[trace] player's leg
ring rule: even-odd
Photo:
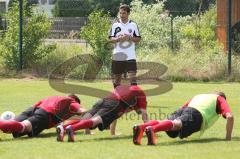
[[[14,120],[20,122],[21,122],[28,119],[30,117],[31,117],[36,109],[34,107],[30,107],[28,108],[20,114],[21,115],[16,116]],[[16,138],[23,136],[27,134],[26,132],[21,133],[17,132],[13,132],[12,135],[15,139]]]
[[[14,121],[1,121],[0,124],[0,128],[3,132],[8,133],[13,133],[13,136],[20,137],[16,134],[21,134],[21,136],[26,134],[25,132],[31,131],[31,124],[27,119],[33,115],[34,109],[35,108],[31,107],[27,109],[15,118]]]
[[[136,60],[128,60],[127,63],[127,67],[126,65],[127,69],[126,67],[130,80],[130,84],[133,85],[137,85],[137,76],[136,78],[137,72],[137,67]]]
[[[74,142],[74,132],[82,129],[90,129],[95,127],[99,124],[102,123],[102,118],[99,116],[95,116],[97,117],[92,117],[91,119],[81,120],[78,122],[72,125],[67,126],[66,128],[66,132],[68,136],[68,142]]]
[[[58,141],[62,142],[64,139],[64,138],[66,131],[65,131],[68,126],[71,125],[77,124],[80,120],[84,120],[89,119],[93,116],[88,112],[87,113],[83,115],[83,116],[78,119],[73,119],[69,121],[64,125],[61,124],[56,127],[57,138],[57,142]],[[90,129],[86,129],[85,132],[85,134],[91,134],[91,133]]]
[[[120,85],[121,85],[121,81],[122,75],[120,74],[113,74],[112,76],[113,80],[112,78],[113,86],[115,88]]]
[[[178,118],[181,123],[181,130],[179,132],[179,138],[185,138],[196,132],[200,131],[201,129],[202,124],[203,120],[201,113],[197,110],[193,108],[189,107],[185,108],[181,116]]]
[[[150,121],[140,125],[134,125],[133,130],[133,143],[137,145],[140,145],[141,144],[141,140],[146,127],[155,125],[159,123],[159,121],[157,120],[152,120]]]
[[[121,84],[121,82],[122,74],[125,72],[126,68],[125,70],[126,65],[126,61],[114,61],[113,59],[112,64],[111,70],[112,74],[112,80],[114,88],[115,88]]]
[[[57,140],[58,141],[62,142],[64,139],[65,131],[67,126],[72,125],[79,122],[81,120],[77,119],[73,119],[69,121],[64,125],[62,124],[64,123],[60,123],[56,128]]]
[[[35,108],[33,107],[29,107],[29,108],[22,112],[20,115],[16,116],[14,120],[17,121],[19,121],[20,122],[25,120],[32,116],[35,110]]]
[[[129,72],[128,75],[129,73],[130,83],[132,85],[137,85],[137,79],[136,74],[138,73],[134,72]]]
[[[171,137],[177,137],[181,128],[181,121],[179,120],[175,120],[178,119],[183,113],[184,109],[179,109],[177,110],[169,116],[167,120],[162,121],[155,125],[146,127],[145,131],[148,139],[148,145],[155,145],[157,141],[155,133],[161,131],[166,131],[167,135]]]
[[[0,121],[0,130],[1,130],[5,133],[23,133],[25,129],[25,125],[21,122],[15,121]]]
[[[145,131],[148,139],[148,145],[156,145],[156,140],[157,142],[155,134],[156,133],[160,131],[175,131],[180,130],[181,126],[181,122],[179,122],[179,120],[174,121],[168,120],[165,120],[161,121],[157,124],[153,126],[150,126],[146,127]]]
[[[100,106],[101,106],[98,110],[97,112],[91,119],[85,120],[80,121],[80,122],[73,125],[67,127],[66,129],[69,139],[68,141],[74,141],[74,136],[73,132],[81,129],[94,128],[98,127],[101,131],[105,130],[106,128],[110,126],[111,123],[119,117],[118,115],[120,110],[120,107],[118,106],[119,102],[114,100],[103,100],[103,101]]]
[[[44,110],[40,108],[41,109],[36,109],[36,110],[33,115],[29,118],[26,120],[22,122],[25,122],[27,124],[26,127],[26,131],[28,132],[28,136],[31,137],[35,137],[39,135],[42,131],[49,128],[49,119],[51,116]]]
[[[101,100],[97,101],[93,106],[92,109],[91,109],[85,114],[77,121],[73,121],[72,123],[69,123],[63,126],[61,125],[57,126],[56,130],[57,134],[57,141],[62,141],[64,140],[64,136],[66,132],[66,128],[72,125],[78,124],[80,121],[89,119],[95,115],[100,109],[102,109],[103,100]],[[88,133],[91,133],[89,128],[84,129],[87,130],[84,132]],[[71,141],[71,138],[68,139]],[[69,135],[71,135],[70,133]]]

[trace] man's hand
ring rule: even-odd
[[[92,135],[96,133],[93,132],[89,129],[85,129],[85,135]]]
[[[120,133],[116,133],[116,131],[117,119],[113,121],[110,126],[110,134],[113,136],[118,136],[122,134]]]
[[[120,35],[120,37],[118,38],[120,42],[128,41],[129,39],[129,35],[125,34],[124,35]]]

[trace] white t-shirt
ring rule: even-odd
[[[109,33],[109,38],[114,37],[118,37],[125,34],[130,35],[133,37],[141,37],[139,31],[137,24],[133,22],[130,20],[125,24],[121,22],[121,20],[119,20],[119,21],[114,23]],[[122,55],[121,54],[125,56],[125,60],[131,60],[136,59],[135,50],[135,43],[131,41],[125,41],[123,42],[119,42],[115,43],[114,49],[113,52],[113,56],[117,54],[120,55]],[[117,58],[112,58],[117,61],[122,61],[123,61],[121,57],[119,60],[118,60],[118,56]]]

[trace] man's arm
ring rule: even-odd
[[[141,39],[141,37],[137,37],[133,36],[133,37],[130,35],[125,34],[123,35],[122,35],[118,37],[111,37],[109,38],[109,42],[114,43],[126,41],[131,41],[135,43],[139,43]]]
[[[148,122],[149,120],[149,118],[146,110],[144,109],[140,109],[142,115],[142,119],[144,123]]]
[[[138,37],[132,36],[134,37],[130,37],[129,40],[130,40],[137,44],[138,43],[140,42],[141,38],[142,37]]]
[[[109,40],[110,43],[115,43],[120,42],[120,38],[116,37],[110,37]]]
[[[116,135],[116,131],[117,119],[113,121],[110,126],[110,134],[112,135]]]
[[[87,109],[83,108],[80,104],[74,101],[74,103],[73,101],[70,105],[70,110],[69,111],[77,115],[82,115],[86,113],[87,111]]]
[[[87,109],[83,108],[79,108],[76,114],[78,115],[82,115],[86,113],[87,111]]]
[[[227,120],[226,129],[226,140],[231,140],[232,133],[234,122],[234,118],[232,114],[230,113],[226,113],[226,115],[225,115]]]
[[[224,98],[220,96],[218,96],[217,99],[217,110],[218,114],[222,114],[223,117],[226,118],[227,121],[226,126],[226,140],[231,140],[232,131],[234,122],[234,118],[231,112],[231,110],[225,98]]]

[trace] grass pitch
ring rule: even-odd
[[[32,138],[24,137],[17,139],[13,139],[11,135],[0,133],[1,140],[0,143],[0,158],[3,159],[54,159],[77,159],[81,158],[88,159],[127,159],[160,158],[165,159],[180,158],[209,159],[216,158],[220,159],[231,158],[238,158],[240,150],[240,120],[239,105],[240,101],[239,94],[240,87],[239,83],[173,83],[173,89],[165,94],[154,96],[148,98],[148,110],[149,114],[152,119],[158,118],[163,119],[170,113],[180,106],[194,95],[200,93],[207,93],[217,90],[221,90],[225,92],[227,96],[228,102],[231,107],[235,117],[235,122],[232,141],[228,142],[224,140],[226,119],[220,118],[214,126],[205,132],[203,136],[199,139],[195,138],[191,138],[182,140],[169,138],[165,133],[158,133],[158,146],[146,146],[146,137],[143,138],[143,146],[136,146],[132,144],[132,125],[142,122],[138,116],[133,113],[124,116],[118,120],[117,132],[122,134],[118,136],[110,136],[108,131],[100,132],[94,129],[95,135],[84,135],[82,131],[77,132],[76,142],[72,143],[65,142],[61,143],[56,142],[56,138],[55,129],[51,129],[44,131],[38,138]],[[0,79],[0,112],[11,110],[17,114],[19,113],[40,99],[52,95],[65,95],[52,89],[49,85],[47,80],[28,80],[6,79]],[[100,82],[98,83],[80,83],[89,86],[108,90],[112,87],[110,82]],[[80,95],[84,107],[89,108],[98,100],[96,98]],[[142,86],[146,89],[151,86]]]

